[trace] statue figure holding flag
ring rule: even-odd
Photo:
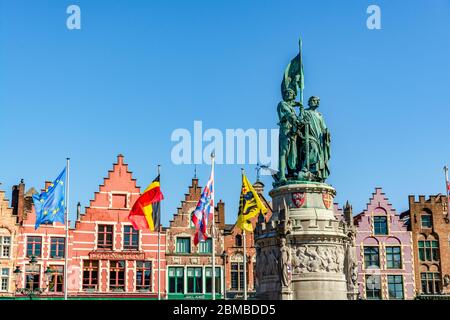
[[[345,246],[348,236],[342,223],[336,218],[333,204],[336,190],[325,181],[330,173],[329,166],[331,137],[323,116],[318,110],[320,99],[312,95],[303,105],[304,78],[301,41],[299,42],[299,52],[290,62],[284,72],[281,87],[282,100],[277,107],[279,122],[279,171],[271,176],[274,178],[273,188],[269,193],[272,199],[272,214],[269,219],[258,219],[254,240],[257,247],[257,264],[262,264],[262,276],[258,278],[258,286],[256,290],[256,299],[307,300],[326,299],[335,300],[348,300],[348,277],[344,271],[345,253]],[[278,275],[273,278],[267,275]]]
[[[322,115],[317,111],[320,101],[318,97],[313,96],[308,101],[309,109],[304,109],[303,102],[304,76],[302,58],[301,39],[299,45],[299,53],[289,64],[285,70],[281,87],[281,91],[283,99],[278,105],[277,110],[279,118],[280,133],[279,134],[279,172],[276,178],[277,184],[282,185],[291,182],[307,181],[324,182],[330,173],[328,165],[330,157],[330,147],[331,137]],[[299,107],[299,113],[295,112],[295,107]],[[297,96],[299,96],[299,101],[295,101]]]

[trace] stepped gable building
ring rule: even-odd
[[[257,280],[256,275],[256,252],[254,244],[254,234],[247,232],[245,236],[245,244],[243,241],[242,230],[234,224],[227,224],[224,229],[225,257],[226,262],[225,267],[225,291],[228,299],[242,299],[244,295],[244,277],[243,254],[243,247],[246,246],[247,261],[247,285],[248,297],[253,297],[256,293]],[[253,185],[260,198],[268,210],[265,216],[267,222],[272,213],[271,205],[264,196],[264,184],[258,180]],[[252,222],[254,228],[256,227],[257,217]],[[238,212],[235,218],[237,220]]]
[[[198,183],[198,178],[193,178],[190,186],[174,216],[170,223],[169,227],[165,229],[167,242],[166,256],[167,262],[167,294],[169,299],[210,299],[212,295],[212,239],[210,238],[204,242],[200,242],[198,246],[194,245],[195,226],[191,221],[191,217],[201,196],[202,190]],[[215,243],[216,266],[215,279],[216,298],[221,298],[223,293],[224,238],[223,236],[225,225],[225,204],[219,200],[215,209],[215,231],[216,236]],[[207,232],[211,236],[211,224],[209,224]]]
[[[15,290],[15,286],[13,274],[15,264],[17,248],[18,227],[18,216],[13,214],[13,209],[9,205],[9,201],[6,199],[4,191],[0,191],[0,298],[3,299],[9,297],[13,297]]]
[[[414,247],[414,257],[416,289],[418,298],[427,298],[431,299],[442,298],[450,299],[450,226],[447,208],[448,204],[447,199],[444,195],[431,196],[427,199],[422,195],[417,198],[412,195],[409,198],[409,209],[401,215],[408,220],[408,230],[412,230],[412,235]]]
[[[123,155],[119,155],[115,163],[89,205],[82,214],[79,206],[75,228],[70,231],[69,254],[69,294],[73,296],[93,298],[106,296],[110,299],[119,298],[156,298],[158,293],[158,271],[157,267],[158,233],[145,230],[135,230],[128,220],[129,211],[140,194],[140,189],[124,161]],[[164,298],[165,278],[165,235],[161,232],[160,263],[161,293]]]
[[[17,241],[16,263],[17,271],[21,271],[16,277],[17,285],[16,289],[32,291],[36,292],[41,291],[40,295],[48,298],[53,297],[63,297],[64,279],[65,235],[65,226],[58,222],[50,224],[41,224],[39,228],[35,230],[36,215],[32,199],[32,195],[38,192],[33,188],[24,194],[25,186],[22,181],[19,185],[13,187],[13,193],[12,204],[20,226]],[[16,292],[16,297],[20,298],[25,297],[25,293]],[[49,187],[52,182],[46,181],[45,188]]]
[[[415,295],[415,290],[412,236],[411,232],[407,230],[407,226],[389,202],[381,188],[376,188],[365,210],[353,218],[357,230],[356,237],[356,251],[358,259],[358,274],[359,294],[362,299],[413,299]]]

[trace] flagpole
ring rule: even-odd
[[[450,218],[450,198],[449,200],[450,195],[450,191],[448,187],[449,185],[448,171],[448,167],[446,166],[444,166],[444,170],[446,183],[446,189],[447,207],[447,219]]]
[[[161,283],[160,271],[160,242],[161,234],[160,230],[161,228],[160,223],[161,217],[160,219],[161,209],[161,202],[163,201],[160,201],[158,208],[160,212],[159,211],[158,220],[158,241],[157,258],[158,278],[158,300],[161,300],[161,292],[160,287]],[[158,176],[160,176],[160,165],[157,166]]]
[[[69,178],[70,162],[70,158],[66,158],[66,192],[65,207],[66,211],[65,220],[65,248],[64,271],[64,300],[68,300],[68,256],[69,228]]]
[[[246,234],[245,229],[242,229],[243,247],[243,265],[244,271],[243,269],[244,281],[244,300],[247,300],[247,263],[246,244]],[[245,172],[243,168],[241,169],[242,175],[243,177],[245,173]]]
[[[213,186],[212,205],[212,234],[212,300],[215,300],[215,294],[216,290],[215,285],[215,215],[214,200],[215,186]],[[214,173],[214,164],[215,156],[213,152],[211,155],[212,172]]]
[[[247,263],[246,244],[246,233],[244,229],[242,233],[243,237],[243,265],[244,271],[243,269],[244,279],[244,300],[247,300]]]

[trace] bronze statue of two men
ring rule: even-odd
[[[280,129],[279,134],[279,171],[276,177],[280,185],[284,184],[288,181],[305,181],[324,182],[330,173],[328,165],[330,157],[330,134],[323,117],[317,110],[319,106],[320,98],[313,96],[309,98],[308,103],[309,108],[305,109],[302,104],[303,86],[304,76],[301,55],[301,42],[300,44],[300,52],[291,62],[286,69],[281,88],[283,100],[278,105],[277,109]],[[300,102],[295,100],[298,92],[300,95]],[[299,113],[294,109],[299,106]]]

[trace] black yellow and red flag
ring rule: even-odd
[[[244,231],[253,232],[253,228],[250,219],[251,219],[259,215],[260,213],[264,215],[267,213],[267,208],[265,207],[258,194],[245,175],[246,174],[242,174],[242,187],[241,191],[239,213],[237,221],[237,226]]]
[[[160,189],[160,175],[158,175],[135,202],[129,214],[128,219],[133,225],[136,230],[143,230],[148,229],[152,231],[159,229],[160,225],[160,201],[164,199],[164,197]]]

